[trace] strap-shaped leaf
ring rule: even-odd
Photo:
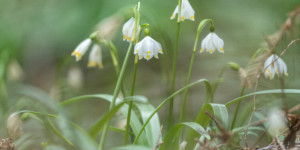
[[[194,131],[199,134],[205,136],[209,136],[206,132],[204,128],[201,125],[194,122],[183,122],[185,123],[180,123],[176,125],[169,130],[166,135],[163,139],[163,143],[160,148],[160,150],[178,150],[179,148],[179,138],[180,132],[182,129],[182,128],[186,126],[191,128]]]

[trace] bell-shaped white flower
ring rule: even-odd
[[[99,68],[103,68],[102,59],[102,51],[99,45],[98,44],[94,44],[89,55],[88,66],[89,67],[94,67],[98,66]]]
[[[123,40],[127,40],[129,43],[131,40],[131,39],[133,36],[135,25],[135,18],[131,17],[123,26],[122,32],[123,34]],[[139,33],[141,29],[140,25],[137,25],[137,28],[135,38],[134,40],[138,38],[139,34]]]
[[[85,40],[80,43],[75,49],[72,53],[71,55],[76,57],[76,61],[77,61],[81,60],[82,56],[86,53],[89,47],[92,42],[92,40],[88,38],[88,39]]]
[[[271,55],[271,56],[267,58],[264,64],[264,71],[265,77],[270,77],[268,78],[273,79],[275,75],[276,74],[278,75],[276,76],[281,76],[283,74],[287,76],[288,76],[287,70],[287,66],[283,60],[276,55],[274,54]]]
[[[217,50],[221,53],[224,53],[223,46],[224,48],[224,41],[218,36],[213,32],[210,33],[202,40],[200,52],[201,53],[205,51],[209,52],[211,54],[216,50]]]
[[[158,53],[163,54],[161,44],[156,41],[149,36],[146,36],[146,37],[135,45],[134,50],[134,54],[137,54],[139,58],[140,59],[144,58],[148,60],[149,60],[153,57],[157,58],[158,60]]]
[[[181,15],[180,13],[181,19],[182,21],[186,19],[188,19],[194,21],[194,17],[195,13],[188,0],[182,0],[181,9]],[[178,4],[174,11],[170,19],[174,19],[176,15],[178,12]]]

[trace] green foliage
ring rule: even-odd
[[[55,0],[47,1],[33,0],[31,1],[0,1],[0,112],[1,138],[11,137],[17,149],[65,150],[69,149],[82,150],[179,150],[181,143],[186,142],[186,150],[198,149],[205,140],[205,146],[222,149],[239,149],[244,147],[244,142],[259,140],[257,146],[269,145],[273,138],[268,132],[269,121],[254,126],[250,123],[265,120],[269,115],[268,110],[274,107],[287,109],[299,104],[299,54],[297,42],[288,44],[299,37],[299,19],[300,9],[294,6],[299,5],[299,0],[282,1],[264,0],[240,1],[236,0],[203,2],[195,0],[188,0],[195,11],[195,21],[181,21],[180,15],[173,21],[168,20],[176,5],[183,2],[154,0],[150,1],[132,1],[110,0],[93,1]],[[161,44],[163,53],[158,60],[138,60],[138,55],[133,59],[132,50],[140,40],[129,39],[130,43],[122,42],[122,26],[131,16],[136,18],[133,32],[137,31],[137,25],[142,24],[139,39],[149,35]],[[87,38],[91,38],[93,42],[101,46],[104,68],[100,71],[85,68],[87,56],[77,63],[70,55],[78,43]],[[277,54],[286,62],[289,74],[288,78],[280,76],[270,81],[263,79],[263,63],[270,54]],[[224,55],[215,54],[211,55],[203,54],[199,55],[200,42],[207,33],[215,30],[225,43]],[[11,78],[18,71],[24,76],[18,81]],[[10,65],[13,61],[18,61],[20,71]],[[128,145],[121,145],[124,137],[128,133]],[[205,83],[205,89],[194,87],[201,83]],[[129,123],[125,129],[121,123],[126,119]],[[278,21],[282,23],[282,29],[275,25]],[[241,112],[233,114],[234,106]],[[245,135],[251,137],[244,141],[241,137]],[[257,86],[253,87],[253,80],[257,80]],[[137,62],[132,72],[130,66]],[[20,136],[10,135],[20,131]],[[169,111],[165,105],[171,102]],[[236,71],[226,72],[229,67]],[[72,68],[77,68],[77,72],[71,72]],[[210,22],[210,29],[204,26]],[[281,141],[286,135],[279,135]],[[101,37],[106,31],[108,36]],[[255,97],[256,103],[250,104]],[[118,125],[110,124],[117,121]],[[299,113],[299,110],[290,113]],[[130,88],[131,78],[133,83]],[[117,20],[109,22],[113,18]],[[77,82],[79,87],[74,86]],[[165,114],[169,112],[169,117]],[[130,92],[131,96],[126,95]]]
[[[208,125],[211,121],[211,118],[205,113],[209,113],[214,116],[217,121],[221,121],[219,123],[226,129],[228,129],[229,121],[227,108],[226,106],[222,104],[208,103],[203,106],[197,116],[194,122],[199,124],[200,125],[205,129],[206,129]],[[187,143],[187,149],[192,149],[196,144],[195,140],[194,142],[195,137],[198,137],[198,133],[194,131],[191,130],[188,135],[186,139]]]
[[[209,135],[208,135],[203,127],[197,123],[193,122],[183,122],[185,123],[181,123],[177,124],[168,131],[163,140],[164,141],[160,149],[163,150],[168,150],[170,149],[175,150],[179,150],[179,139],[180,131],[181,131],[184,126],[185,128],[185,126],[190,128],[195,132],[202,136],[209,137]]]

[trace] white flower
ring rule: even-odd
[[[102,59],[102,52],[100,46],[98,44],[94,44],[92,48],[89,56],[88,67],[94,67],[98,66],[99,68],[103,68]]]
[[[287,76],[288,76],[287,70],[287,66],[283,60],[276,55],[274,54],[272,55],[266,59],[265,63],[264,64],[264,71],[265,77],[270,77],[270,79],[273,79],[276,73],[278,75],[276,76],[281,76],[283,74]]]
[[[129,43],[131,40],[131,39],[133,36],[135,25],[135,18],[131,17],[123,26],[122,32],[123,34],[123,40],[127,40]],[[140,25],[137,25],[137,28],[135,37],[134,41],[137,37],[138,39],[139,33],[141,29]]]
[[[71,55],[76,57],[76,61],[77,61],[81,60],[82,56],[86,53],[89,47],[92,42],[92,40],[88,38],[88,39],[85,40],[80,43],[75,49],[72,53]]]
[[[146,37],[135,45],[134,50],[134,54],[138,54],[139,58],[140,59],[144,58],[148,60],[149,60],[153,57],[157,58],[158,60],[158,53],[163,54],[161,44],[156,41],[149,36],[146,36]]]
[[[209,52],[211,54],[216,50],[218,50],[220,53],[224,53],[223,46],[224,48],[224,41],[218,36],[213,32],[212,32],[208,34],[202,41],[200,52],[201,53],[205,51]]]
[[[181,11],[181,19],[182,21],[186,19],[190,19],[190,20],[194,21],[194,15],[195,13],[193,9],[188,1],[189,0],[182,0]],[[174,11],[170,19],[174,19],[176,15],[178,12],[178,4]]]

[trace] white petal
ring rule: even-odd
[[[185,18],[181,18],[182,20],[186,19],[190,19],[190,20],[194,21],[194,15],[195,13],[193,9],[188,1],[189,0],[183,0],[182,3],[181,16]]]
[[[170,18],[170,19],[174,19],[176,15],[178,12],[178,7],[177,5],[171,17]]]
[[[122,32],[123,34],[123,40],[126,40],[128,35],[129,35],[130,29],[132,25],[132,22],[135,22],[135,20],[132,16],[123,26]]]
[[[278,66],[280,74],[284,74],[287,75],[287,66],[284,61],[280,58],[278,60]]]
[[[99,68],[102,68],[103,67],[102,62],[102,52],[100,46],[98,44],[94,44],[91,51],[89,56],[88,67],[94,67],[99,66]]]
[[[162,49],[161,44],[154,40],[155,47],[154,51],[155,55],[159,53],[162,54],[163,54],[163,53]]]
[[[131,22],[130,26],[128,30],[127,39],[126,40],[130,42],[134,31],[135,26],[135,22]]]
[[[142,56],[146,59],[149,60],[153,57],[154,53],[153,52],[154,46],[155,46],[152,38],[148,36],[146,37],[145,38],[142,44],[143,50]]]
[[[77,61],[81,60],[82,56],[86,53],[89,47],[92,42],[92,40],[88,38],[88,39],[85,40],[80,43],[75,49],[72,53],[73,54],[71,55],[76,57],[76,61]]]
[[[273,56],[271,56],[267,58],[264,64],[264,69],[265,69],[270,66],[271,66],[271,64],[273,60]]]
[[[200,53],[201,53],[207,50],[207,43],[209,42],[207,42],[209,38],[209,34],[202,40],[201,45]]]
[[[135,45],[134,50],[134,54],[141,54],[142,50],[141,48],[142,46],[142,42],[139,42]]]
[[[214,44],[215,49],[217,49],[220,53],[224,53],[223,49],[224,43],[222,39],[218,37],[219,36],[214,33],[212,33],[213,44]]]
[[[141,30],[141,28],[138,24],[137,29],[135,37],[135,41],[134,39],[135,43],[137,38],[138,40],[140,32]]]
[[[276,73],[276,68],[271,66],[270,69],[270,74],[269,75],[270,79],[273,79],[275,77]]]
[[[207,51],[211,54],[215,51],[215,47],[213,41],[213,34],[211,33],[209,33],[206,46],[206,51]]]

